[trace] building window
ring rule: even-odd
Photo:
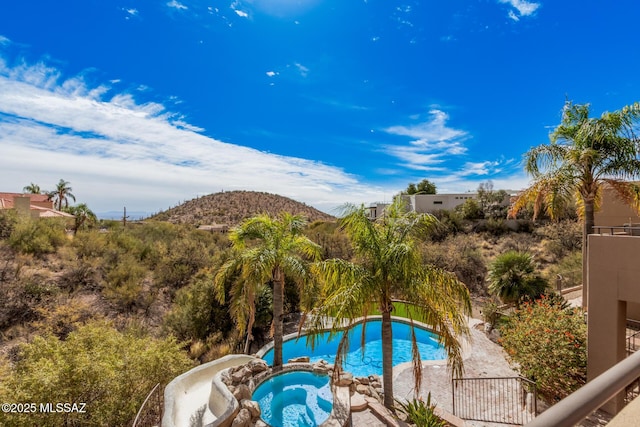
[[[434,201],[433,204],[440,205],[444,204],[443,203],[442,201]]]

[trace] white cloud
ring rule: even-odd
[[[243,18],[249,18],[249,13],[244,10],[241,9],[242,5],[240,1],[236,0],[230,6],[231,9],[239,16]]]
[[[171,0],[171,1],[167,3],[167,6],[180,10],[186,10],[189,8],[176,0]]]
[[[514,8],[518,12],[517,14],[512,10],[509,11],[509,17],[515,21],[519,21],[519,17],[526,16],[531,16],[541,7],[541,3],[530,2],[525,0],[497,0],[503,4],[507,4]]]
[[[466,153],[466,148],[462,144],[469,136],[466,131],[455,129],[447,126],[448,115],[440,110],[434,109],[429,112],[429,120],[410,126],[393,126],[385,129],[386,133],[413,138],[407,146],[386,146],[385,151],[389,154],[398,158],[404,162],[406,167],[423,170],[431,170],[432,165],[443,162],[444,156],[459,155]]]
[[[307,77],[310,70],[305,66],[297,62],[296,61],[293,65],[297,68],[301,76],[306,77]]]
[[[464,142],[471,138],[467,131],[451,127],[448,123],[449,118],[448,114],[437,108],[430,110],[428,120],[409,126],[404,125],[391,127],[384,129],[387,133],[412,138],[406,145],[388,145],[383,148],[384,152],[395,157],[400,161],[398,165],[406,170],[417,172],[416,179],[424,178],[426,171],[430,180],[436,183],[439,192],[458,192],[475,191],[480,182],[490,179],[501,186],[495,188],[512,189],[516,190],[526,186],[526,178],[522,172],[522,168],[512,159],[501,158],[496,160],[478,161],[465,161],[468,150]],[[412,116],[412,120],[418,120],[420,116]]]
[[[499,161],[485,161],[481,162],[466,162],[462,171],[458,174],[461,176],[466,176],[477,175],[482,176],[491,174],[495,173],[500,163]]]
[[[246,18],[250,15],[248,13],[241,10],[235,9],[234,10],[235,12],[238,16]]]
[[[77,197],[96,211],[116,210],[126,206],[131,210],[156,211],[197,195],[236,189],[263,191],[281,194],[326,210],[347,202],[361,203],[377,199],[384,189],[359,182],[357,178],[342,169],[311,160],[267,153],[250,148],[226,143],[204,135],[201,129],[186,122],[182,116],[173,114],[157,103],[139,103],[130,94],[121,93],[104,100],[107,87],[90,88],[79,76],[62,80],[59,71],[44,64],[0,68],[0,134],[2,182],[4,191],[19,191],[27,182],[36,182],[44,188],[62,178],[72,183]]]
[[[278,73],[273,71],[270,71],[266,72],[266,74],[268,77],[273,77],[277,75]]]
[[[133,8],[123,8],[122,10],[131,16],[136,16],[140,13],[139,12],[137,9]],[[129,18],[128,16],[127,19]]]

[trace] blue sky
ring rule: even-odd
[[[329,212],[345,202],[362,203],[388,200],[409,183],[426,178],[436,183],[440,193],[474,191],[480,182],[492,180],[496,188],[517,190],[527,185],[520,158],[532,146],[547,142],[549,132],[558,124],[565,97],[579,103],[591,103],[595,116],[640,100],[640,37],[636,29],[640,6],[636,0],[600,1],[451,0],[445,1],[350,0],[64,0],[24,0],[4,2],[0,15],[0,190],[17,192],[32,181],[49,190],[61,177],[70,182],[78,199],[97,212],[112,210],[158,211],[200,195],[235,189],[264,191],[288,196]]]

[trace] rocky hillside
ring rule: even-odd
[[[318,220],[331,220],[335,218],[312,207],[288,198],[274,194],[249,191],[232,191],[217,193],[193,199],[173,208],[159,213],[149,219],[158,220],[179,224],[207,225],[212,224],[226,224],[231,226],[239,224],[244,219],[263,213],[276,215],[284,211],[294,214],[302,214],[311,222]]]

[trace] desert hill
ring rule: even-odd
[[[245,219],[259,214],[266,213],[272,215],[276,215],[284,211],[294,214],[302,214],[311,222],[318,220],[332,220],[336,218],[312,207],[283,196],[263,192],[247,191],[231,191],[212,194],[187,201],[180,205],[159,213],[148,219],[166,221],[173,223],[199,225],[219,224],[236,225]]]

